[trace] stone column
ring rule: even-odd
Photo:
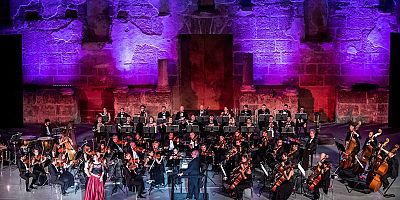
[[[167,69],[168,65],[168,60],[166,59],[159,59],[158,62],[158,83],[157,87],[156,92],[164,93],[168,93],[171,92],[168,81],[168,73]]]
[[[253,54],[251,53],[245,53],[244,56],[243,75],[243,81],[241,89],[242,92],[255,92],[255,89],[253,83]]]

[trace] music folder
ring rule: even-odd
[[[247,119],[252,118],[249,116],[239,116],[239,121],[238,119],[239,123],[244,123],[248,120]]]
[[[166,132],[170,133],[168,132],[175,132],[173,133],[179,132],[179,125],[173,125],[169,126],[166,126]]]
[[[106,126],[101,126],[100,128],[100,132],[106,132],[111,133],[112,131],[112,125],[104,125]]]
[[[295,115],[295,119],[304,119],[302,120],[307,121],[308,117],[307,113],[296,113]]]
[[[285,113],[277,113],[275,118],[277,122],[278,121],[286,121],[287,119],[288,114],[287,113],[283,114]]]
[[[250,127],[248,127],[242,126],[241,128],[241,132],[244,133],[254,133],[255,131],[255,127],[254,126]]]
[[[121,117],[123,118],[120,117],[116,117],[118,118],[114,118],[116,119],[116,123],[118,124],[122,124],[126,123],[127,120],[126,117]]]
[[[144,123],[145,121],[145,117],[141,116],[134,116],[133,118],[133,122],[136,123]]]
[[[219,126],[206,126],[205,129],[206,132],[218,132],[219,130]]]
[[[237,128],[236,126],[224,126],[223,129],[224,133],[232,133],[236,132]]]
[[[159,125],[165,123],[166,123],[166,119],[162,118],[157,118],[156,122],[157,120],[157,125]]]
[[[221,117],[217,117],[217,121],[219,124],[228,123],[229,123],[229,117],[227,116],[223,116]]]
[[[143,127],[143,133],[148,134],[155,134],[157,131],[156,132],[157,126],[153,127],[145,127],[147,126]]]
[[[199,133],[200,131],[199,130],[199,126],[197,125],[188,125],[186,126],[186,130],[188,133],[192,132]]]
[[[133,127],[128,125],[124,125],[123,127],[122,125],[120,132],[123,133],[132,133],[133,131]]]
[[[266,122],[270,115],[268,114],[262,114],[258,115],[258,122]]]

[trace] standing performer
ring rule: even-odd
[[[162,106],[161,110],[162,111],[158,113],[157,118],[162,119],[167,119],[171,117],[171,115],[169,111],[166,111],[166,106]]]
[[[270,110],[266,107],[266,104],[263,104],[261,108],[262,109],[259,109],[257,113],[259,115],[257,116],[264,115],[268,115],[270,114]],[[266,121],[262,121],[261,123],[260,121],[258,122],[259,126],[260,130],[261,130],[266,127]],[[268,119],[266,116],[266,120]]]
[[[47,136],[51,136],[53,133],[52,134],[52,129],[50,125],[50,119],[45,119],[44,124],[42,126],[42,132],[41,136],[43,137]]]
[[[307,123],[306,119],[303,119],[300,115],[300,118],[298,119],[296,119],[296,123],[295,127],[297,136],[300,136],[301,131],[299,130],[303,129],[304,136],[306,136],[307,130]],[[300,114],[304,114],[305,113],[304,108],[305,107],[301,106],[298,113]]]
[[[177,112],[175,116],[175,120],[180,120],[187,119],[189,118],[188,113],[184,110],[184,106],[182,105],[181,104],[179,112]]]
[[[178,176],[186,175],[190,176],[189,179],[189,189],[186,199],[191,199],[194,194],[194,198],[198,200],[199,199],[200,187],[199,185],[200,181],[199,174],[200,176],[200,162],[199,151],[197,150],[193,150],[195,151],[192,151],[191,155],[193,159],[191,162],[190,161],[188,167],[185,171],[185,172],[178,174]]]
[[[309,167],[309,159],[310,155],[312,155],[315,151],[317,147],[318,141],[316,137],[315,136],[315,130],[311,129],[309,134],[309,138],[306,144],[305,148],[303,152],[302,161],[302,166],[306,171]]]
[[[111,114],[107,111],[107,107],[106,109],[104,106],[103,111],[102,113],[99,113],[99,117],[100,116],[104,119],[103,122],[103,123],[108,124],[111,122]]]
[[[85,172],[89,178],[86,189],[84,197],[84,200],[105,200],[104,191],[103,177],[104,173],[103,166],[101,162],[100,163],[96,154],[94,155],[93,156],[93,162],[91,162],[88,166],[88,168],[85,168]]]

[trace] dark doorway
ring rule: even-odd
[[[391,33],[390,38],[390,59],[389,82],[389,114],[388,118],[389,126],[395,128],[400,128],[400,115],[399,117],[400,109],[400,97],[399,93],[400,89],[400,81],[399,77],[400,71],[399,65],[400,67],[400,33]]]
[[[2,67],[1,72],[3,78],[0,79],[0,90],[3,94],[2,103],[2,113],[0,116],[0,128],[14,128],[23,126],[23,97],[22,74],[22,39],[21,35],[0,35],[0,59],[2,62]]]
[[[232,35],[191,35],[187,34],[179,36],[180,42],[180,96],[181,104],[184,105],[187,110],[194,110],[198,109],[199,105],[203,104],[211,110],[222,110],[224,106],[233,107],[233,75],[232,46],[233,42]]]

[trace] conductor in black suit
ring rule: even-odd
[[[28,164],[24,162],[26,159],[26,155],[24,155],[18,160],[17,165],[20,173],[20,177],[25,180],[26,190],[28,192],[32,191],[29,189],[38,189],[32,185],[37,182],[38,179],[38,176],[30,171],[29,172],[28,165]],[[32,177],[33,179],[30,185],[29,184],[29,178]]]
[[[42,126],[42,132],[41,136],[44,137],[53,135],[52,134],[52,128],[50,126],[50,119],[45,119],[44,124]]]
[[[187,169],[186,169],[184,173],[183,173],[178,174],[178,176],[186,175],[191,177],[188,178],[189,184],[188,194],[186,198],[187,199],[191,199],[193,195],[196,200],[199,200],[200,186],[200,180],[201,180],[199,176],[200,174],[200,163],[201,163],[198,150],[193,150],[195,151],[192,151],[191,155],[193,159],[189,164]]]
[[[50,179],[49,182],[53,184],[57,184],[61,185],[62,196],[66,194],[66,190],[67,182],[65,180],[61,180],[60,177],[60,176],[62,173],[57,169],[56,165],[56,161],[55,159],[51,162],[53,163],[49,165],[48,170],[50,175]]]
[[[307,170],[309,166],[309,158],[313,153],[316,149],[317,148],[318,140],[315,136],[315,130],[311,129],[309,134],[310,136],[306,143],[305,148],[303,153],[303,157],[302,166],[305,170]]]

